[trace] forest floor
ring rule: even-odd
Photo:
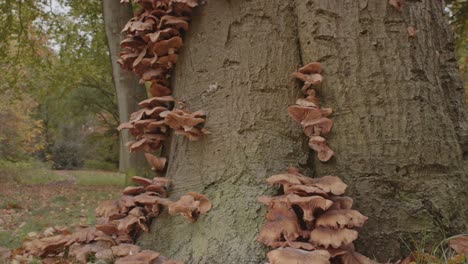
[[[125,175],[114,172],[89,170],[73,171],[63,171],[43,170],[39,173],[10,177],[0,174],[0,247],[15,248],[21,246],[23,239],[32,238],[49,227],[60,226],[72,226],[82,224],[94,224],[96,220],[94,209],[103,201],[118,197],[125,183]]]

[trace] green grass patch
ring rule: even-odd
[[[13,181],[19,184],[25,185],[26,184],[41,184],[60,181],[67,179],[65,177],[53,172],[49,169],[47,164],[35,161],[25,162],[13,162],[2,160],[0,160],[0,178],[6,181]]]
[[[125,174],[120,173],[116,172],[102,171],[88,171],[85,170],[81,171],[70,171],[70,174],[74,176],[78,185],[96,185],[100,186],[102,185],[125,186]]]
[[[8,231],[0,231],[0,247],[13,248],[15,248],[21,246],[21,244],[19,240]]]

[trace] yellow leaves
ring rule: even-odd
[[[42,120],[35,120],[32,116],[34,110],[37,105],[33,98],[26,94],[22,94],[19,98],[15,98],[9,92],[0,94],[1,105],[0,103],[0,155],[13,159],[17,159],[26,154],[30,154],[42,150],[45,146],[45,142],[43,136],[44,126]]]

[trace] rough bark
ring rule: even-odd
[[[207,128],[213,133],[205,139],[194,143],[180,137],[174,137],[170,149],[170,161],[167,175],[175,181],[172,195],[176,197],[191,190],[200,192],[209,196],[215,206],[208,215],[203,217],[196,224],[191,224],[180,218],[161,216],[152,227],[152,233],[141,238],[141,244],[187,263],[265,263],[265,248],[255,240],[259,229],[263,222],[265,212],[255,199],[267,191],[264,181],[268,176],[285,170],[290,164],[294,165],[302,159],[305,164],[307,153],[301,130],[287,116],[286,109],[298,96],[298,90],[290,74],[299,64],[297,33],[294,29],[296,23],[292,1],[278,0],[257,0],[253,1],[211,1],[195,13],[174,78],[175,96],[186,101],[191,110],[203,109],[208,113]]]
[[[103,0],[103,10],[106,33],[112,67],[112,72],[114,85],[116,90],[119,112],[119,118],[121,123],[129,121],[129,114],[138,109],[138,102],[148,97],[147,96],[145,86],[139,85],[138,80],[133,73],[124,71],[121,68],[117,63],[119,56],[121,41],[125,36],[120,32],[129,19],[133,17],[133,12],[130,4],[120,4],[120,1],[112,0]],[[142,168],[146,167],[146,163],[142,153],[129,153],[125,144],[132,139],[127,129],[120,132],[120,145],[119,168],[120,172],[139,172]]]
[[[398,257],[408,250],[401,239],[410,242],[424,236],[429,240],[439,240],[444,235],[466,232],[468,207],[466,187],[468,182],[464,157],[466,146],[467,124],[462,85],[454,52],[453,35],[443,14],[443,2],[437,0],[407,1],[400,13],[386,1],[370,0],[351,1],[335,0],[297,0],[297,13],[303,61],[322,61],[325,69],[325,82],[320,93],[326,106],[335,108],[333,135],[329,139],[331,147],[337,152],[337,158],[332,162],[325,164],[313,161],[317,175],[332,174],[340,175],[350,186],[350,194],[356,201],[357,208],[371,218],[361,233],[359,249],[370,256],[375,256],[382,261]],[[407,31],[409,25],[419,30],[415,37],[409,37]]]
[[[298,97],[298,84],[289,76],[301,62],[322,61],[325,68],[325,81],[319,92],[323,105],[335,109],[333,134],[327,140],[338,155],[332,162],[325,164],[309,159],[308,166],[318,176],[337,174],[350,186],[349,194],[355,198],[357,208],[371,219],[361,232],[358,249],[371,257],[384,261],[400,257],[407,248],[400,238],[411,239],[424,234],[437,237],[441,230],[446,234],[466,232],[467,193],[465,189],[468,183],[464,153],[467,149],[467,124],[462,85],[454,55],[452,34],[444,17],[442,3],[437,0],[407,1],[401,13],[382,0],[257,0],[211,1],[196,13],[174,76],[175,95],[186,101],[191,110],[205,109],[208,113],[208,128],[214,133],[201,142],[192,143],[178,137],[172,138],[168,176],[175,181],[174,198],[190,190],[206,193],[214,203],[213,210],[194,225],[179,218],[174,219],[164,215],[153,224],[153,232],[139,240],[142,245],[188,263],[265,263],[265,248],[255,241],[265,213],[255,199],[268,191],[263,182],[267,176],[285,171],[289,165],[306,162],[306,140],[299,128],[287,116],[286,108]],[[415,38],[408,37],[407,26],[420,30]]]

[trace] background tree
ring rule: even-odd
[[[117,61],[119,57],[120,47],[120,43],[125,36],[120,32],[133,15],[132,5],[128,4],[122,4],[118,1],[109,1],[103,1],[103,7],[104,19],[109,50],[112,68],[113,81],[117,95],[120,123],[128,122],[130,114],[138,109],[138,102],[142,101],[147,96],[145,87],[139,84],[137,79],[132,73],[126,72],[118,65]],[[119,170],[123,172],[134,171],[140,171],[146,166],[146,162],[142,153],[130,153],[125,145],[126,142],[130,141],[131,136],[127,130],[120,132],[120,149]]]
[[[56,168],[77,168],[68,164],[99,165],[109,168],[118,162],[118,135],[115,128],[119,123],[115,92],[112,82],[111,67],[108,57],[108,51],[102,15],[102,1],[60,0],[62,1],[4,1],[0,3],[2,28],[0,32],[2,39],[0,47],[0,67],[2,71],[0,86],[1,92],[10,94],[5,102],[14,108],[13,102],[20,105],[24,102],[32,102],[35,106],[29,110],[29,115],[43,124],[42,128],[45,141],[45,146],[38,156],[45,161],[53,161]],[[75,157],[79,160],[67,162],[67,158]],[[24,159],[31,158],[31,152],[30,155],[22,155]],[[5,138],[7,144],[14,143]],[[67,133],[72,130],[77,133]]]
[[[263,183],[266,177],[286,170],[289,165],[299,166],[316,176],[335,174],[343,178],[350,187],[350,195],[355,198],[357,209],[370,217],[359,243],[359,250],[382,261],[394,260],[407,253],[403,241],[423,235],[433,238],[467,231],[467,179],[465,154],[468,134],[462,84],[454,51],[454,39],[445,16],[443,3],[437,0],[407,1],[400,11],[386,1],[370,0],[353,1],[307,0],[286,1],[266,0],[212,1],[196,13],[175,73],[175,96],[186,101],[190,108],[208,110],[207,128],[214,134],[199,142],[191,143],[180,137],[172,138],[167,175],[174,180],[175,197],[190,189],[207,194],[215,205],[210,214],[193,225],[165,217],[153,224],[152,233],[143,237],[140,243],[166,255],[192,263],[264,263],[264,248],[254,240],[265,215],[255,198],[268,192]],[[306,160],[306,140],[297,126],[288,118],[286,109],[298,96],[299,87],[289,75],[300,66],[311,61],[321,61],[325,69],[325,81],[320,91],[323,106],[335,108],[333,133],[327,140],[338,156],[331,162],[323,164],[314,159]],[[410,26],[420,31],[413,37],[409,36],[407,30]]]

